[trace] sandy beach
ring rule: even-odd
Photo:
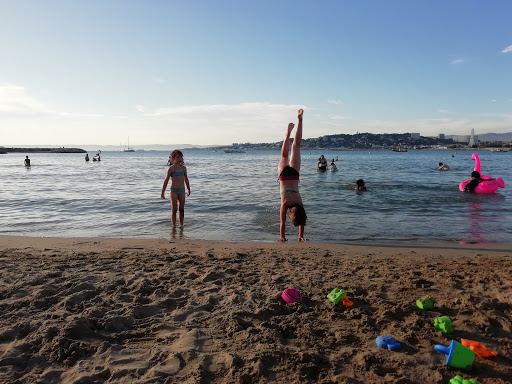
[[[225,243],[220,242],[119,239],[61,239],[0,236],[0,383],[268,383],[446,383],[456,375],[477,379],[483,384],[512,383],[512,254],[510,246],[469,244],[378,247],[333,244]],[[436,344],[447,345],[462,338],[477,341],[499,353],[490,359],[476,356],[472,369],[464,371],[446,366],[444,355],[434,350]],[[325,296],[335,288],[343,288],[354,305],[350,307],[331,303]],[[400,350],[392,351],[376,346],[375,338],[389,334],[402,344]],[[453,322],[454,332],[448,335],[433,328],[434,318],[447,315]],[[298,289],[303,295],[302,303],[287,304],[280,296],[286,288]],[[417,308],[415,301],[425,295],[430,295],[436,306],[431,312]]]

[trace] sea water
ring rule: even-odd
[[[28,154],[32,161],[32,167],[24,167],[23,160],[27,154],[0,155],[0,235],[60,237],[178,238],[229,241],[276,241],[279,237],[279,219],[280,199],[277,169],[280,153],[276,151],[250,151],[230,154],[208,150],[183,150],[190,182],[191,196],[186,198],[184,229],[172,230],[169,200],[159,198],[167,169],[168,151],[102,152],[101,162],[85,162],[83,154]],[[459,192],[458,184],[469,178],[474,166],[472,151],[429,151],[417,150],[401,153],[389,151],[317,151],[303,150],[299,187],[308,218],[305,234],[311,241],[345,243],[449,242],[504,243],[512,239],[511,203],[512,199],[512,152],[477,151],[481,160],[483,174],[503,178],[507,187],[489,195]],[[337,158],[338,172],[317,172],[317,160],[322,153],[329,162]],[[350,189],[359,178],[364,178],[368,191],[361,192]],[[298,230],[287,220],[287,238],[296,241]],[[439,161],[449,164],[450,171],[437,171]]]

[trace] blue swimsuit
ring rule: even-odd
[[[183,193],[185,193],[185,188],[180,188],[178,189],[174,188],[170,188],[171,192],[173,192],[177,194],[179,196]],[[184,171],[176,171],[171,174],[171,178],[173,177],[184,176]]]

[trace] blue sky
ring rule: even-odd
[[[288,0],[232,1],[78,0],[74,1],[0,0],[0,145],[58,145],[79,144],[124,145],[130,136],[130,144],[140,147],[152,144],[229,144],[233,142],[273,142],[282,140],[288,122],[295,121],[298,107],[305,108],[304,137],[316,137],[329,134],[365,132],[380,133],[418,132],[426,136],[440,134],[469,134],[473,127],[476,134],[512,131],[512,0],[351,1],[337,0],[314,1]]]

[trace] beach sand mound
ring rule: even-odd
[[[478,379],[482,384],[512,383],[512,259],[507,249],[447,247],[374,247],[316,244],[244,244],[151,240],[35,239],[0,236],[0,383],[301,383],[446,383],[456,375]],[[461,338],[478,341],[498,352],[498,356],[486,359],[476,356],[472,371],[464,372],[445,366],[445,356],[433,349],[435,344],[448,345],[452,339]],[[349,307],[329,302],[325,296],[335,288],[343,288],[354,305]],[[394,352],[379,348],[374,339],[381,335],[391,335],[402,344],[402,349]],[[441,334],[433,326],[434,318],[445,315],[450,317],[456,330],[450,335]],[[280,296],[285,287],[299,289],[304,299],[302,303],[286,304]],[[428,294],[435,300],[433,311],[420,310],[415,304],[416,299]]]

